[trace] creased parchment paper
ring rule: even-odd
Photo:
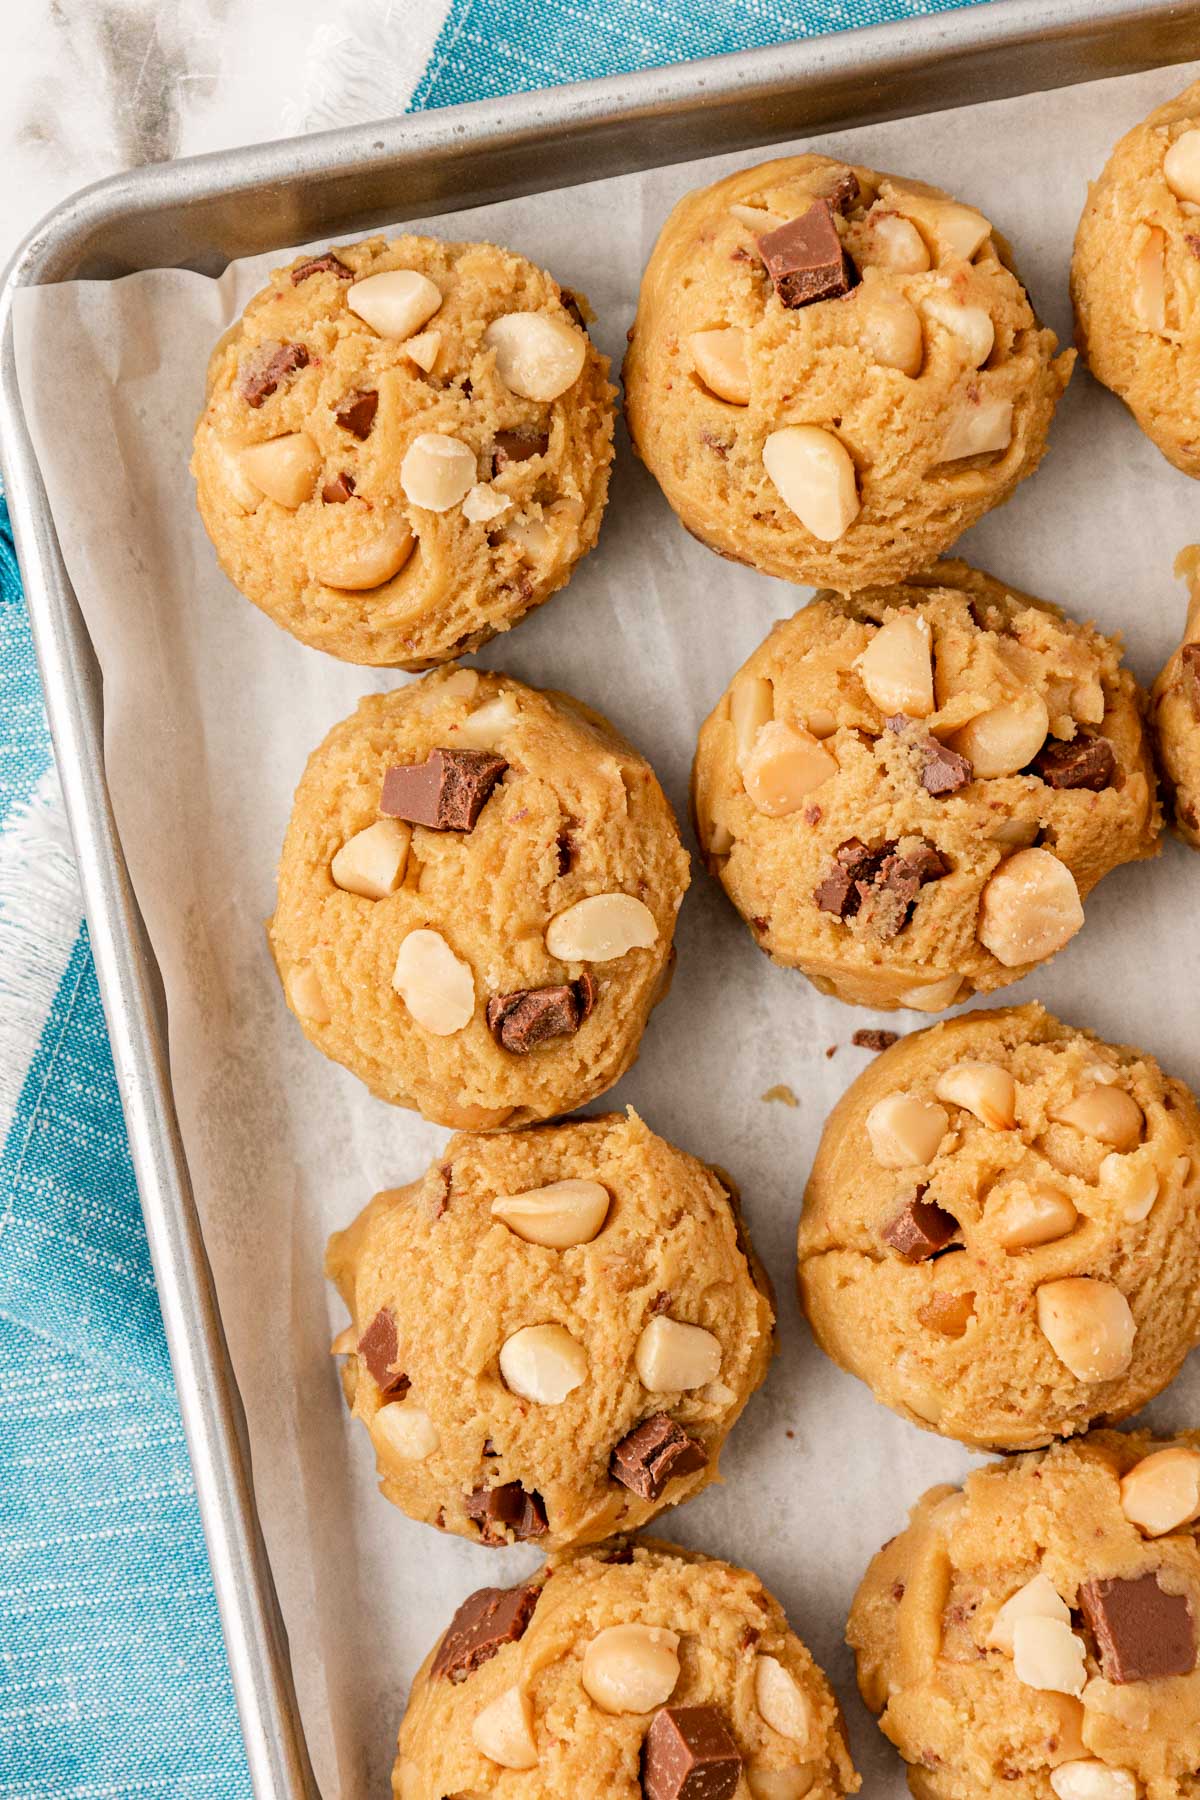
[[[323,1242],[378,1188],[414,1178],[447,1134],[377,1100],[308,1045],[284,1007],[262,933],[292,791],[308,752],[365,691],[406,678],[347,667],[295,643],[240,598],[220,573],[194,509],[187,461],[209,348],[288,250],[208,278],[173,271],[19,293],[16,316],[21,385],[64,553],[104,669],[107,775],[129,866],[167,987],[176,1100],[251,1436],[258,1503],[285,1616],[313,1761],[326,1800],[382,1796],[409,1677],[454,1605],[473,1586],[516,1579],[533,1558],[528,1550],[491,1552],[412,1524],[377,1496],[367,1435],[348,1426],[327,1345],[345,1317],[322,1277]],[[782,1353],[726,1449],[725,1482],[665,1521],[665,1534],[756,1568],[836,1683],[869,1795],[901,1795],[903,1768],[859,1702],[842,1630],[864,1564],[927,1484],[961,1475],[969,1454],[896,1419],[815,1350],[794,1299],[794,1233],[805,1177],[826,1112],[869,1057],[849,1044],[852,1031],[875,1022],[916,1029],[917,1015],[880,1018],[824,998],[758,953],[714,882],[698,867],[681,915],[674,991],[650,1022],[639,1064],[599,1106],[631,1104],[666,1137],[733,1172],[779,1297]],[[681,530],[622,436],[602,541],[560,597],[482,653],[480,663],[573,692],[604,711],[650,756],[682,820],[696,730],[741,660],[805,594],[714,557]],[[1172,558],[1200,529],[1200,489],[1166,465],[1113,398],[1078,372],[1055,423],[1048,464],[961,544],[979,565],[1126,636],[1132,667],[1148,682],[1177,641],[1185,609]],[[833,153],[942,184],[986,211],[1009,237],[1040,312],[1068,342],[1067,260],[1086,185],[1124,129],[1195,77],[1182,68],[848,133],[823,141]],[[1067,1018],[1148,1049],[1194,1086],[1200,1084],[1195,917],[1200,865],[1173,842],[1160,860],[1112,874],[1089,902],[1086,928],[1056,961],[1001,999],[1039,998]],[[429,231],[511,244],[590,296],[603,349],[619,360],[644,261],[672,202],[750,156],[653,172],[428,221]],[[1200,1424],[1200,1367],[1197,1360],[1151,1412],[1165,1426]],[[796,1090],[796,1110],[761,1099],[778,1082]]]

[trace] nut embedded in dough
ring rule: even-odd
[[[1042,459],[1052,415],[1075,360],[1039,322],[1005,245],[986,216],[937,189],[812,153],[749,167],[684,197],[666,222],[644,273],[624,368],[626,414],[633,443],[686,529],[717,552],[780,578],[852,592],[929,567],[977,519],[1008,496]]]
[[[392,1781],[399,1800],[500,1791],[513,1800],[579,1800],[583,1797],[697,1792],[729,1798],[746,1792],[756,1800],[837,1800],[859,1788],[838,1703],[824,1676],[758,1579],[742,1569],[659,1542],[619,1538],[593,1551],[558,1554],[520,1589],[486,1590],[466,1601],[412,1683]],[[664,1772],[692,1768],[692,1786],[662,1788]]]
[[[375,1197],[356,1223],[330,1240],[326,1266],[353,1317],[352,1338],[337,1342],[347,1403],[372,1435],[383,1493],[412,1517],[488,1546],[530,1539],[549,1550],[644,1526],[663,1506],[683,1501],[717,1477],[720,1449],[751,1393],[763,1380],[773,1347],[773,1308],[728,1191],[708,1169],[655,1135],[631,1113],[524,1131],[454,1137],[422,1180]],[[655,1440],[640,1478],[620,1461],[647,1427]],[[521,1198],[547,1203],[522,1215]],[[588,1216],[569,1217],[573,1199]]]
[[[607,494],[614,418],[608,367],[551,276],[505,248],[407,235],[391,241],[378,237],[279,269],[212,353],[206,404],[195,431],[192,465],[200,514],[225,572],[246,597],[302,642],[353,663],[420,670],[476,648],[558,590],[596,540]]]
[[[798,1237],[799,1294],[820,1347],[903,1417],[974,1446],[1016,1451],[1083,1432],[1093,1420],[1115,1421],[1141,1407],[1169,1383],[1200,1338],[1200,1179],[1191,1164],[1200,1143],[1200,1110],[1189,1091],[1138,1050],[1109,1045],[1057,1021],[1037,1005],[972,1013],[903,1037],[857,1077],[829,1118],[811,1171]],[[1008,1074],[1019,1097],[1011,1124],[958,1107],[940,1139],[913,1142],[880,1163],[871,1136],[877,1108],[905,1103],[919,1121],[944,1093],[947,1075],[980,1063]],[[1057,1118],[1080,1090],[1121,1097],[1137,1110],[1142,1141],[1124,1155]],[[1149,1210],[1132,1212],[1108,1158],[1154,1174],[1157,1194]]]

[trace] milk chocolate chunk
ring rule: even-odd
[[[484,1588],[472,1594],[460,1605],[440,1643],[431,1668],[432,1677],[445,1676],[456,1683],[464,1680],[506,1645],[519,1641],[530,1623],[540,1592],[538,1584],[513,1588]]]
[[[970,782],[973,777],[973,766],[967,758],[943,744],[931,735],[920,739],[919,746],[921,757],[920,782],[927,792],[936,796],[955,792]]]
[[[394,1368],[398,1358],[398,1341],[394,1317],[389,1309],[384,1308],[377,1312],[358,1340],[357,1351],[386,1400],[401,1399],[408,1391],[411,1385],[408,1377]]]
[[[490,752],[441,748],[433,750],[422,764],[393,765],[386,770],[379,807],[380,814],[437,830],[472,831],[490,794],[509,765],[503,758]]]
[[[486,1010],[486,1022],[500,1046],[513,1054],[525,1054],[552,1038],[575,1033],[594,1008],[597,990],[594,978],[586,971],[576,982],[537,989],[521,990],[489,1000]]]
[[[814,302],[844,295],[857,283],[857,273],[842,247],[834,220],[834,208],[828,199],[818,199],[799,217],[758,238],[758,251],[783,305],[793,310]]]
[[[492,1488],[481,1487],[474,1489],[464,1502],[467,1515],[479,1523],[484,1542],[495,1545],[506,1543],[506,1529],[519,1541],[535,1539],[547,1532],[548,1524],[544,1503],[539,1493],[525,1490],[520,1482],[514,1481]]]
[[[1085,789],[1099,791],[1111,786],[1117,771],[1117,761],[1111,741],[1101,736],[1081,736],[1069,742],[1048,741],[1033,760],[1031,770],[1053,789]]]
[[[360,440],[365,440],[371,431],[378,408],[379,396],[376,390],[354,392],[345,398],[335,413],[336,423]]]
[[[1181,648],[1181,680],[1190,705],[1193,716],[1200,723],[1200,643],[1188,643]]]
[[[536,456],[546,455],[549,445],[549,434],[504,430],[495,432],[492,465],[493,476],[499,475],[510,463],[524,461]]]
[[[610,1476],[643,1499],[658,1500],[670,1479],[705,1468],[708,1459],[703,1443],[690,1436],[664,1412],[653,1415],[632,1430],[615,1446],[610,1459]]]
[[[743,1760],[721,1711],[714,1705],[663,1708],[653,1718],[643,1745],[641,1777],[643,1800],[729,1800],[738,1787]]]
[[[877,1053],[889,1048],[898,1041],[900,1034],[893,1031],[873,1028],[858,1029],[853,1033],[851,1041],[854,1046],[864,1048]]]
[[[860,184],[857,177],[851,169],[847,168],[839,172],[827,197],[835,211],[845,214],[858,199],[860,194]]]
[[[292,270],[291,275],[293,285],[298,285],[310,277],[323,272],[332,272],[340,279],[349,280],[353,278],[353,272],[334,252],[330,251],[306,261]]]
[[[1197,1648],[1195,1621],[1188,1596],[1163,1590],[1158,1573],[1153,1571],[1139,1577],[1090,1580],[1079,1589],[1078,1604],[1095,1639],[1102,1674],[1110,1683],[1121,1684],[1190,1673],[1195,1668]]]
[[[856,836],[838,845],[831,870],[813,893],[818,909],[833,913],[844,921],[858,912],[863,894],[878,866],[880,852],[872,851]]]
[[[924,1199],[925,1188],[920,1186],[905,1203],[901,1210],[883,1229],[881,1234],[885,1242],[907,1262],[914,1264],[925,1260],[946,1247],[959,1229],[959,1223],[951,1214],[936,1203]]]
[[[310,353],[302,343],[265,343],[253,353],[243,375],[241,392],[248,405],[255,409],[260,408],[288,376],[308,366]]]
[[[888,840],[876,849],[869,849],[859,838],[851,838],[838,847],[830,871],[813,892],[817,907],[845,920],[861,915],[864,923],[881,939],[891,939],[909,922],[920,887],[947,874],[949,866],[939,851],[925,839],[905,839],[902,851],[897,840]]]
[[[354,477],[344,470],[334,479],[322,487],[322,501],[327,504],[343,503],[351,498],[355,490],[356,484]]]

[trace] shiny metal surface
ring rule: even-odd
[[[15,287],[83,277],[104,279],[151,266],[185,266],[216,274],[231,259],[300,241],[711,153],[1140,70],[1200,56],[1200,0],[1169,4],[1154,0],[996,0],[989,6],[778,47],[137,170],[84,190],[53,212],[18,249],[0,293],[0,451],[133,1153],[256,1795],[286,1800],[315,1795],[291,1681],[285,1638],[256,1516],[248,1447],[172,1102],[163,996],[112,818],[103,769],[103,699],[99,672],[63,562],[20,406],[10,316]]]

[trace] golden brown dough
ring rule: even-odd
[[[1182,641],[1160,673],[1151,691],[1150,722],[1173,824],[1180,837],[1193,848],[1200,849],[1200,546],[1191,546],[1178,557],[1175,571],[1189,580],[1190,597]]]

